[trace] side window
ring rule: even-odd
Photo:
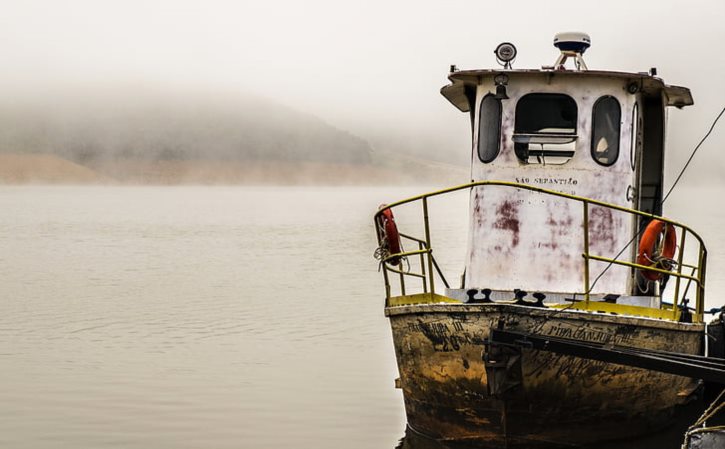
[[[479,116],[478,141],[478,156],[481,161],[485,163],[490,163],[496,158],[499,152],[500,146],[501,108],[501,102],[492,95],[488,94],[481,101]]]
[[[619,153],[620,139],[621,108],[617,99],[611,96],[605,96],[598,99],[594,105],[593,109],[591,151],[592,156],[595,161],[601,165],[610,166],[614,164],[618,158]]]
[[[636,166],[636,156],[638,147],[639,133],[639,120],[638,107],[637,103],[635,103],[632,114],[631,131],[630,153],[630,157],[631,167],[633,171]]]
[[[522,96],[516,106],[515,127],[513,139],[516,156],[524,163],[557,164],[563,164],[570,160],[574,155],[577,136],[577,104],[570,96],[562,94],[540,93],[533,93]]]

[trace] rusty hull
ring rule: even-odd
[[[499,397],[489,396],[487,376],[482,357],[485,341],[491,328],[502,322],[505,329],[580,340],[700,355],[703,325],[555,309],[544,309],[505,304],[427,304],[385,308],[390,320],[408,421],[411,428],[435,438],[446,440],[472,440],[491,448],[540,447],[584,444],[608,440],[631,438],[653,432],[667,425],[678,407],[686,403],[697,388],[697,381],[688,378],[541,351],[524,351],[514,370],[520,373],[520,384]]]

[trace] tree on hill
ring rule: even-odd
[[[0,152],[51,153],[83,164],[99,159],[190,160],[250,161],[271,160],[363,164],[371,161],[371,147],[366,141],[347,132],[330,126],[318,118],[263,99],[248,97],[228,98],[195,94],[171,95],[144,92],[136,95],[85,95],[86,99],[50,98],[0,106]]]

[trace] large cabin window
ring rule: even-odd
[[[515,128],[513,137],[515,153],[520,160],[525,163],[556,164],[564,164],[573,157],[575,149],[577,122],[577,104],[570,96],[562,94],[542,93],[534,93],[523,96],[518,102],[516,106]]]
[[[620,137],[621,108],[617,99],[611,96],[604,96],[597,100],[593,108],[591,152],[593,159],[598,163],[605,166],[610,166],[615,163],[619,155]]]
[[[477,151],[479,159],[485,163],[489,163],[493,161],[499,153],[500,143],[501,111],[501,102],[492,95],[486,95],[481,102],[479,114],[478,143]]]

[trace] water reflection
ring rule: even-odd
[[[520,449],[571,449],[575,448],[580,449],[681,449],[684,432],[678,433],[681,428],[676,430],[670,429],[648,438],[642,440],[632,441],[627,441],[605,442],[585,447],[574,445],[544,445],[533,443],[529,446],[511,446]],[[396,449],[489,449],[489,447],[479,443],[462,443],[440,442],[420,434],[406,426],[405,434],[394,447]],[[491,449],[504,449],[496,447]]]
[[[626,441],[608,441],[585,446],[573,445],[563,445],[543,444],[533,441],[529,444],[511,445],[510,449],[650,449],[681,449],[685,433],[703,412],[707,401],[698,400],[681,409],[674,421],[663,424],[662,428],[645,437],[636,440]],[[398,449],[505,449],[502,447],[495,447],[486,446],[484,442],[458,442],[438,441],[406,426],[404,435],[393,448]],[[709,422],[710,426],[724,424],[719,422]]]

